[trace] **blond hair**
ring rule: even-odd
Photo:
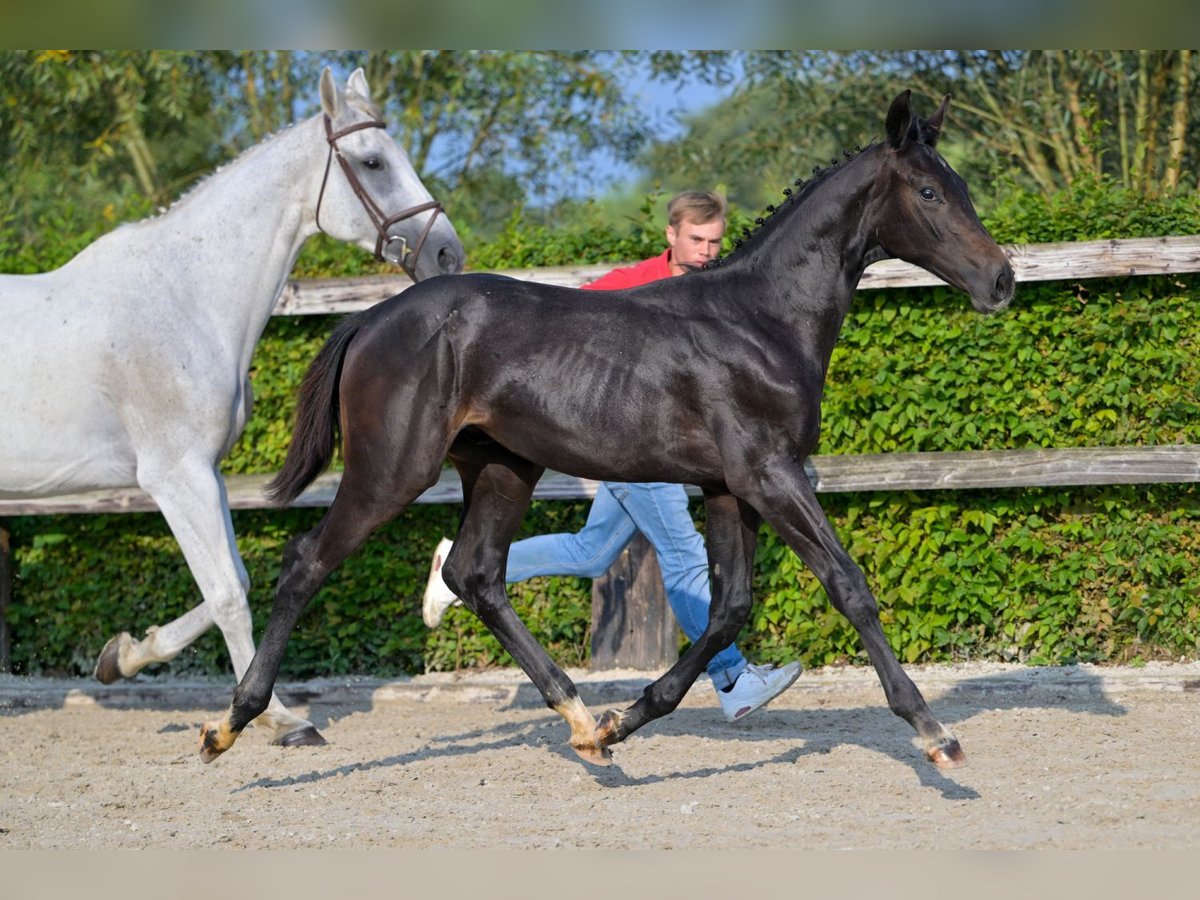
[[[667,207],[668,223],[672,228],[678,228],[679,224],[685,220],[694,224],[706,224],[715,220],[725,218],[727,206],[724,196],[716,192],[703,192],[688,190],[676,194],[669,202]]]

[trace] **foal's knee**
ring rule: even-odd
[[[835,573],[826,588],[831,602],[851,623],[857,626],[878,619],[879,613],[877,602],[871,591],[861,570],[851,562],[849,565]]]

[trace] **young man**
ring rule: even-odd
[[[594,578],[604,574],[638,531],[654,546],[669,605],[689,639],[695,642],[706,628],[711,597],[707,556],[703,542],[690,516],[685,488],[679,484],[601,482],[582,532],[539,536],[513,543],[508,556],[506,582],[511,583],[546,575],[569,575]],[[584,289],[609,290],[628,288],[684,273],[718,256],[725,227],[726,202],[720,194],[685,191],[675,196],[668,205],[667,248],[663,253],[630,267],[617,269],[586,285]],[[778,668],[749,664],[735,645],[728,646],[712,659],[707,667],[723,713],[730,722],[739,721],[788,688],[801,672],[799,661]],[[447,608],[461,602],[441,579],[441,567],[452,544],[444,538],[436,549],[424,597],[423,616],[428,628],[438,627]]]

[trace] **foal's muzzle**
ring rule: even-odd
[[[991,282],[990,291],[986,296],[978,296],[973,292],[971,296],[973,306],[981,313],[991,313],[1001,311],[1009,305],[1015,293],[1015,273],[1010,263],[1005,262],[995,274]]]

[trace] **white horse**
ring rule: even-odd
[[[322,113],[289,128],[247,151],[157,217],[121,227],[98,239],[58,270],[36,275],[0,275],[0,498],[28,498],[138,485],[155,499],[182,550],[204,601],[171,623],[150,628],[140,642],[124,632],[107,642],[94,672],[103,683],[132,676],[148,664],[170,660],[215,623],[224,635],[239,680],[254,656],[246,569],[239,555],[218,463],[240,435],[250,412],[249,368],[254,349],[304,242],[319,230],[372,251],[418,278],[462,271],[464,250],[451,224],[416,174],[406,154],[384,131],[361,68],[353,73],[341,92],[326,68],[319,89]],[[273,742],[288,746],[325,743],[316,729],[274,698],[258,721],[273,730]]]

